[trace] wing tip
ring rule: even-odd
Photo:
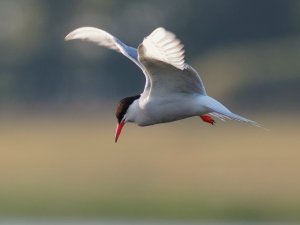
[[[68,41],[73,40],[73,37],[72,32],[70,33],[69,34],[65,36],[64,41]]]
[[[77,28],[69,33],[69,34],[66,35],[64,39],[66,41],[68,41],[76,39],[80,39],[80,35],[84,32],[97,31],[101,30],[102,32],[102,30],[95,27],[84,26],[86,27],[81,27]]]
[[[161,38],[163,38],[167,36],[170,36],[167,38],[178,40],[176,37],[176,35],[172,32],[168,30],[163,27],[159,27],[155,29],[149,36],[153,37],[156,36],[161,36]]]
[[[169,64],[180,70],[186,70],[185,56],[184,46],[182,43],[173,32],[167,30],[163,27],[159,27],[153,30],[151,34],[144,38],[143,45],[140,45],[139,50],[144,50],[141,46],[145,45],[148,50],[143,53],[149,58],[154,58],[158,60]]]
[[[76,39],[76,35],[82,31],[82,28],[85,28],[83,27],[79,28],[78,28],[72,31],[65,36],[64,41],[68,41]]]
[[[156,28],[153,32],[153,33],[156,32],[161,31],[166,32],[167,30],[163,27],[160,27]]]

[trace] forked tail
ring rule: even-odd
[[[223,112],[225,111],[219,112],[221,111],[216,112],[214,109],[214,112],[210,113],[209,114],[224,121],[224,120],[228,119],[231,120],[235,120],[240,122],[247,123],[254,126],[258,127],[263,128],[260,124],[252,120],[250,120],[248,119],[233,113],[229,111],[230,112]]]
[[[212,98],[208,96],[205,97],[207,97],[206,102],[207,103],[206,105],[210,112],[208,113],[211,115],[223,121],[227,119],[229,120],[233,120],[245,123],[258,127],[263,128],[260,124],[256,122],[243,117],[233,113],[223,105],[219,102]]]

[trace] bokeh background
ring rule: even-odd
[[[92,218],[145,219],[219,221],[300,221],[300,119],[300,0],[275,0],[271,1],[247,0],[186,0],[153,0],[149,1],[127,0],[62,0],[58,1],[36,0],[0,0],[0,214],[1,218]],[[139,69],[123,56],[92,44],[78,41],[64,42],[65,35],[79,26],[95,26],[110,32],[129,45],[136,46],[155,28],[162,26],[176,33],[185,46],[187,62],[199,71],[210,95],[221,101],[233,111],[257,121],[270,130],[259,129],[232,122],[219,121],[212,127],[195,117],[173,123],[141,128],[131,124],[126,125],[118,144],[114,144],[114,131],[116,123],[114,116],[115,105],[122,97],[138,94],[143,90],[144,77]]]

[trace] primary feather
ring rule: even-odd
[[[161,27],[156,29],[148,36],[144,40],[141,45],[144,51],[144,58],[152,59],[164,62],[173,66],[183,71],[185,67],[184,55],[184,51],[183,46],[180,41],[174,34],[170,32],[165,30],[165,29]]]

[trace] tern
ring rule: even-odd
[[[145,37],[142,43],[136,48],[128,46],[106,31],[93,27],[81,27],[68,34],[65,38],[66,41],[77,39],[92,42],[100,46],[103,46],[116,51],[122,54],[136,64],[142,71],[145,76],[145,85],[143,93],[122,99],[117,106],[115,114],[118,122],[115,134],[115,142],[117,142],[123,128],[126,123],[130,122],[135,123],[140,126],[146,126],[175,121],[194,116],[199,116],[203,121],[213,125],[215,121],[213,117],[223,120],[234,120],[250,124],[256,126],[260,126],[258,123],[233,113],[217,100],[207,95],[203,82],[200,76],[194,68],[185,62],[184,48],[180,40],[171,32],[161,27],[154,30],[149,36]]]

